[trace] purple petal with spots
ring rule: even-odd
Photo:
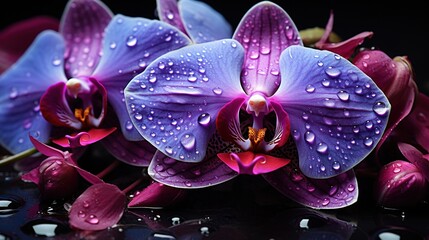
[[[202,1],[188,0],[179,0],[178,5],[179,11],[187,33],[195,43],[200,43],[212,41],[227,38],[231,38],[232,34],[232,27],[220,13],[216,11],[210,6]]]
[[[65,67],[66,73],[71,77],[76,77],[84,75],[88,76],[93,72],[99,61],[104,30],[112,18],[113,14],[108,7],[98,0],[72,0],[68,2],[61,20],[60,33],[65,37],[67,49],[65,57],[66,61]]]
[[[289,198],[302,205],[317,209],[329,209],[342,208],[350,205],[356,202],[358,197],[358,184],[353,169],[331,178],[325,179],[314,179],[306,177],[299,169],[293,161],[290,164],[278,170],[263,175],[264,178],[276,189]]]
[[[272,101],[276,101],[281,104],[290,117],[291,131],[297,146],[299,154],[300,169],[306,176],[314,178],[328,178],[344,172],[352,168],[362,160],[374,149],[381,137],[386,127],[390,110],[390,103],[384,94],[370,78],[347,60],[329,51],[322,51],[299,46],[292,46],[283,51],[280,61],[282,80],[280,88],[273,97]]]
[[[157,6],[157,13],[160,20],[164,22],[168,23],[174,26],[180,30],[181,32],[186,33],[186,31],[182,21],[182,18],[179,13],[178,4],[177,0],[156,0]]]
[[[241,80],[244,88],[247,93],[251,93],[257,91],[263,92],[269,96],[273,94],[279,86],[280,82],[280,70],[278,64],[281,52],[290,45],[303,45],[299,36],[299,32],[288,14],[279,6],[271,2],[263,1],[250,9],[242,19],[234,34],[233,38],[239,41],[243,45],[246,50],[244,68]]]
[[[243,49],[237,41],[230,39],[192,45],[167,53],[155,61],[141,74],[135,77],[128,85],[125,92],[127,107],[134,125],[142,135],[146,139],[166,155],[178,160],[189,162],[199,162],[204,158],[208,141],[211,137],[215,129],[215,121],[220,108],[234,98],[245,96],[240,84],[239,78],[243,57]]]
[[[111,134],[105,138],[100,141],[104,145],[105,149],[119,160],[133,166],[148,166],[156,150],[151,144],[144,140],[140,141],[129,141],[125,139],[123,135],[118,131],[116,131]]]
[[[109,102],[113,107],[120,122],[121,130],[125,137],[129,140],[142,140],[141,135],[134,129],[127,127],[131,126],[130,118],[125,106],[123,91],[128,82],[136,75],[145,69],[148,64],[161,55],[168,52],[186,45],[190,44],[190,40],[176,29],[169,25],[160,21],[141,18],[133,18],[120,15],[116,15],[106,29],[103,50],[103,57],[93,75],[97,79],[101,82],[108,92],[108,98]]]
[[[189,163],[178,161],[167,156],[158,150],[155,154],[153,159],[149,166],[148,171],[149,175],[155,180],[169,186],[180,188],[199,188],[208,187],[228,181],[237,176],[238,174],[221,161],[216,155],[211,155],[199,163]]]
[[[46,89],[51,85],[61,81],[66,81],[64,74],[62,60],[64,52],[64,42],[60,35],[48,29],[40,34],[19,61],[0,76],[0,144],[6,149],[14,154],[33,147],[29,139],[29,134],[43,142],[47,141],[50,135],[51,125],[40,115],[39,102],[40,98]]]

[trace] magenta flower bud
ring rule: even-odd
[[[401,160],[397,160],[387,164],[380,170],[375,187],[375,196],[378,204],[385,207],[400,208],[412,207],[422,201],[426,193],[427,184],[424,177],[416,166],[409,162]]]
[[[75,193],[78,187],[79,175],[76,169],[65,162],[54,157],[50,157],[41,163],[39,170],[39,184],[38,184],[42,198],[45,200],[52,200],[57,199],[66,198],[70,197],[73,193]]]

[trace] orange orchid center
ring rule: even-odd
[[[267,129],[266,128],[258,129],[258,130],[254,128],[250,127],[248,128],[249,130],[248,137],[254,149],[258,146],[260,142],[264,140],[265,134]]]
[[[81,122],[85,125],[89,125],[90,124],[89,119],[90,114],[91,116],[91,108],[90,106],[84,109],[84,110],[80,108],[76,108],[74,112],[75,117]]]

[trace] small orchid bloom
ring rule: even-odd
[[[329,38],[332,32],[334,20],[334,16],[333,11],[331,11],[329,20],[325,28],[325,31],[321,39],[314,44],[315,47],[322,50],[328,50],[336,53],[347,59],[349,59],[355,52],[358,46],[362,44],[366,38],[369,38],[373,36],[373,32],[368,31],[360,33],[351,38],[344,41],[338,42],[329,42]]]
[[[37,16],[17,22],[7,27],[0,32],[0,74],[2,73],[18,60],[38,34],[43,31],[48,29],[57,30],[59,27],[59,21],[53,18],[45,16]]]
[[[216,11],[211,7],[202,1],[192,0],[157,0],[157,12],[160,20],[174,26],[191,38],[194,43],[199,43],[222,39],[225,38],[230,38],[232,34],[232,29],[230,25],[221,14]]]
[[[404,118],[409,115],[412,110],[418,94],[418,89],[415,81],[411,64],[407,58],[408,57],[396,57],[392,59],[384,52],[377,50],[365,50],[358,53],[353,59],[353,63],[365,73],[374,80],[377,85],[386,95],[392,105],[392,109],[386,130],[377,147],[376,151],[378,152],[380,148],[385,141]]]
[[[81,176],[92,184],[104,182],[101,179],[89,172],[79,167],[76,163],[73,154],[66,151],[64,152],[42,143],[35,139],[34,137],[30,136],[30,140],[34,145],[37,150],[48,158],[43,161],[40,166],[22,175],[22,179],[26,181],[30,181],[38,185],[43,200],[51,200],[69,197],[74,194],[75,194],[78,187],[78,177]]]
[[[424,154],[411,144],[405,143],[400,142],[399,144],[398,142],[398,147],[401,152],[405,157],[406,159],[416,166],[425,178],[428,183],[429,181],[429,154]]]
[[[369,77],[347,60],[329,51],[322,51],[303,47],[296,28],[284,10],[270,2],[265,1],[256,5],[245,15],[234,35],[235,40],[228,39],[192,45],[167,53],[152,63],[145,71],[134,78],[127,86],[125,90],[126,103],[133,122],[140,133],[160,151],[167,156],[183,162],[199,162],[204,159],[209,140],[216,128],[224,139],[233,142],[245,152],[249,151],[266,153],[283,146],[287,141],[291,132],[299,154],[299,166],[304,175],[313,178],[327,178],[341,174],[351,169],[371,152],[379,140],[386,126],[391,105],[384,94]],[[246,138],[242,135],[239,114],[241,110],[247,113],[253,121]],[[270,114],[274,114],[276,121],[274,130],[267,134],[265,128],[264,121]],[[142,122],[135,120],[135,116],[151,116],[151,121]],[[278,38],[266,37],[275,34]]]
[[[415,165],[409,162],[402,160],[396,160],[387,164],[380,170],[374,190],[374,195],[375,193],[377,203],[385,207],[397,208],[410,207],[414,207],[426,197],[427,183],[425,178],[423,175]]]
[[[179,202],[184,198],[186,194],[186,190],[178,188],[171,187],[158,182],[152,182],[152,183],[134,196],[128,204],[128,207],[133,208],[133,207],[156,208],[161,208],[168,207],[175,204]]]
[[[130,79],[145,68],[145,66],[162,54],[190,43],[190,39],[171,25],[155,20],[128,17],[119,14],[113,17],[109,9],[97,0],[71,0],[66,7],[61,23],[60,34],[50,31],[41,33],[30,48],[17,64],[0,78],[0,107],[0,119],[2,135],[0,142],[7,150],[16,153],[31,147],[26,136],[30,133],[44,143],[51,137],[53,126],[70,129],[74,131],[86,131],[92,128],[105,128],[118,127],[116,131],[101,141],[109,152],[119,159],[133,165],[147,166],[154,151],[153,147],[143,139],[132,124],[123,99],[123,90]],[[115,114],[107,115],[107,111],[111,111]]]

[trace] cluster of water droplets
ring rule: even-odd
[[[350,168],[365,155],[359,152],[367,152],[374,148],[382,133],[386,124],[389,111],[389,104],[383,94],[371,80],[363,74],[359,74],[357,68],[340,69],[338,63],[347,60],[336,54],[331,53],[325,56],[314,55],[317,60],[315,71],[321,72],[321,77],[305,86],[303,91],[311,100],[311,95],[318,99],[314,106],[309,105],[301,114],[302,129],[292,129],[292,135],[297,142],[301,142],[311,153],[308,158],[308,168],[326,176],[344,171]]]
[[[222,96],[224,92],[223,86],[210,87],[210,79],[207,73],[208,69],[213,68],[212,63],[205,55],[210,54],[211,48],[205,48],[200,51],[186,52],[177,59],[161,59],[155,62],[140,75],[133,79],[130,84],[133,88],[131,92],[137,94],[128,96],[128,108],[134,125],[143,136],[166,154],[177,159],[194,161],[201,157],[201,148],[207,147],[198,145],[198,134],[206,135],[215,121],[211,113],[207,111],[210,99]],[[223,41],[227,48],[238,48],[235,42],[230,43]],[[167,101],[168,105],[163,103]]]

